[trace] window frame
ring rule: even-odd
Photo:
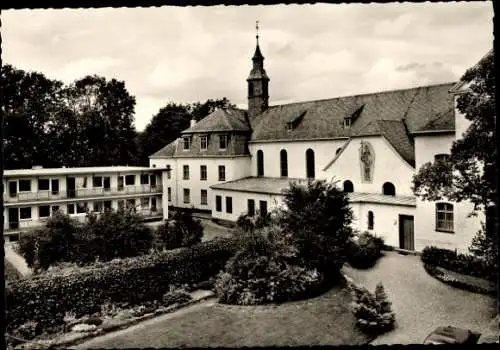
[[[149,182],[150,176],[150,174],[141,174],[140,177],[140,184],[143,185],[149,185],[150,181]],[[147,181],[144,181],[145,180]]]
[[[202,151],[206,151],[208,148],[208,136],[206,135],[201,135],[200,138],[200,150]]]
[[[453,234],[454,232],[454,205],[450,203],[444,202],[440,202],[435,204],[435,231]],[[451,229],[447,227],[443,227],[448,223],[449,225],[451,222]],[[440,220],[439,218],[439,214],[443,214],[444,218]],[[446,217],[451,215],[451,220]],[[438,208],[443,205],[443,209]],[[440,223],[445,225],[440,226]]]
[[[51,216],[51,210],[50,205],[39,205],[38,208],[38,214],[39,218],[43,219]],[[44,214],[47,214],[42,216],[42,214],[41,209],[44,208],[48,211]]]
[[[208,175],[207,165],[200,165],[200,181],[207,181]]]
[[[183,165],[183,180],[189,180],[190,176],[189,172],[190,168],[189,170],[189,165]]]
[[[287,151],[283,149],[280,152],[280,177],[287,178],[288,178],[288,160]]]
[[[19,220],[31,220],[33,215],[32,214],[32,207],[30,206],[26,207],[20,207],[19,210]],[[29,218],[26,214],[26,217],[23,217],[23,210],[26,210],[29,209]],[[25,213],[27,213],[26,211]]]
[[[228,135],[226,134],[223,134],[219,135],[219,150],[226,150],[228,149],[229,139]],[[224,144],[224,147],[220,147],[223,145]],[[224,142],[223,141],[224,139]]]
[[[103,186],[103,176],[93,176],[92,178],[92,182],[93,188],[102,188]],[[99,181],[95,181],[98,179],[100,179],[100,184],[99,186]]]
[[[200,205],[208,205],[208,191],[205,189],[201,189],[200,194]]]
[[[190,204],[191,202],[190,193],[190,189],[188,188],[183,188],[183,204]]]
[[[171,202],[172,200],[172,194],[171,187],[168,187],[167,190],[167,198],[168,202]]]
[[[51,182],[50,179],[46,178],[39,178],[37,182],[37,185],[38,191],[50,191],[51,188],[50,187]],[[47,188],[40,188],[41,181],[47,182]]]
[[[215,208],[217,212],[222,212],[222,196],[218,195],[215,196],[215,201],[216,203]]]
[[[218,181],[226,181],[226,178],[225,165],[219,165],[218,168]],[[222,174],[223,176],[220,175]]]
[[[255,215],[255,200],[253,199],[247,199],[247,215],[250,217],[254,217]],[[252,205],[249,204],[252,203]]]
[[[31,192],[31,179],[19,179],[18,184],[18,193],[24,192]],[[22,189],[21,183],[28,184],[29,184],[28,189]]]
[[[125,186],[135,186],[136,180],[136,176],[133,174],[128,174],[130,175],[126,175],[124,180]],[[133,182],[131,183],[129,183],[128,179],[131,179],[129,178],[133,178]]]
[[[368,211],[368,218],[367,229],[370,230],[374,230],[374,214],[372,210]]]
[[[228,196],[226,196],[226,213],[230,214],[234,213],[233,212],[232,197]]]
[[[191,137],[187,136],[184,136],[183,139],[183,151],[187,151],[190,150],[191,146]],[[186,147],[187,145],[187,149]]]

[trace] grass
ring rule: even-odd
[[[153,325],[137,328],[111,338],[93,342],[91,346],[100,348],[147,347],[210,347],[214,346],[229,347],[254,346],[289,346],[312,345],[359,345],[366,344],[372,339],[356,328],[355,321],[350,309],[351,295],[347,288],[335,287],[327,293],[312,299],[278,305],[252,306],[238,306],[215,304],[199,308],[195,311],[185,312],[173,318],[161,321]]]
[[[4,256],[4,271],[5,281],[8,282],[12,282],[22,278],[21,274],[18,271],[9,261],[7,261]]]

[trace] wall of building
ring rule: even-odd
[[[409,196],[413,195],[411,188],[411,179],[415,170],[409,164],[402,159],[385,139],[379,136],[374,137],[358,138],[351,139],[349,143],[332,165],[325,171],[323,176],[329,180],[333,179],[339,181],[338,185],[341,189],[344,181],[349,180],[353,183],[355,192],[370,193],[382,193],[382,187],[385,182],[391,182],[395,187],[396,195],[402,195]],[[367,141],[372,145],[374,154],[374,168],[371,182],[369,183],[362,181],[362,171],[359,152],[361,141]]]
[[[248,199],[253,199],[255,202],[255,210],[259,211],[259,201],[267,201],[267,209],[269,213],[274,209],[282,205],[283,205],[281,195],[275,195],[241,192],[218,190],[214,190],[212,193],[212,201],[214,205],[212,212],[212,217],[218,219],[235,222],[241,214],[248,212],[247,203]],[[215,196],[222,196],[222,210],[219,212],[215,210]],[[226,197],[232,197],[232,213],[228,213],[226,206]]]
[[[323,141],[314,141],[274,142],[270,143],[262,142],[249,144],[249,150],[252,155],[251,170],[252,176],[257,176],[257,151],[262,149],[264,156],[264,176],[269,177],[281,177],[280,166],[280,154],[281,150],[287,150],[288,166],[288,177],[293,178],[306,178],[306,151],[310,148],[314,151],[315,159],[315,174],[317,178],[321,178],[321,171],[333,158],[337,149],[343,146],[346,140],[325,140]]]

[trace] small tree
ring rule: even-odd
[[[372,293],[365,288],[353,287],[352,294],[353,295],[352,310],[357,320],[357,326],[365,332],[374,335],[383,333],[391,330],[394,326],[395,320],[395,316],[391,309],[391,304],[388,300],[387,296],[381,283],[376,286],[375,294]]]
[[[203,235],[203,226],[200,220],[194,219],[191,209],[185,209],[176,211],[172,218],[173,224],[169,230],[169,234],[175,237],[182,237],[181,247],[188,247],[201,242]]]

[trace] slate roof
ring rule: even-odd
[[[178,142],[181,138],[177,138],[177,139],[173,141],[150,156],[151,158],[166,157],[171,157],[175,154]]]
[[[366,127],[371,122],[377,120],[404,120],[409,132],[425,129],[427,127],[436,128],[432,125],[428,126],[429,122],[439,117],[445,120],[449,124],[454,126],[454,110],[453,97],[449,92],[455,83],[448,83],[414,88],[335,98],[322,100],[294,103],[270,107],[260,115],[250,121],[253,131],[251,141],[289,140],[300,140],[330,138],[350,137]],[[353,117],[357,110],[361,111],[349,129],[343,128],[343,120],[347,117]],[[303,118],[293,131],[287,131],[287,124],[303,114]]]
[[[415,152],[414,145],[407,131],[405,124],[403,120],[375,120],[370,122],[363,128],[354,134],[353,137],[370,136],[383,136],[407,163],[414,167],[415,163]]]
[[[412,196],[392,196],[374,193],[366,193],[354,192],[348,194],[349,201],[352,203],[373,203],[393,205],[410,206],[416,207],[416,197]]]
[[[240,109],[232,108],[228,108],[226,109],[217,109],[206,117],[199,121],[193,126],[181,132],[181,134],[192,133],[217,132],[232,132],[236,131],[243,132],[249,132],[251,131],[246,112]]]

